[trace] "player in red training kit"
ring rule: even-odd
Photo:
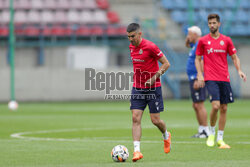
[[[135,23],[130,23],[127,28],[127,32],[128,38],[131,43],[129,47],[133,64],[134,71],[134,75],[133,77],[134,81],[131,98],[131,104],[130,108],[132,112],[132,132],[134,144],[134,151],[132,160],[135,162],[144,157],[140,151],[141,127],[141,121],[144,110],[148,104],[149,107],[150,115],[152,123],[162,132],[164,141],[164,152],[169,154],[171,146],[171,134],[167,130],[166,126],[163,120],[160,119],[160,112],[164,111],[164,108],[162,95],[160,77],[170,66],[169,62],[160,49],[152,42],[142,38],[141,36],[142,34],[141,29],[139,24]],[[162,65],[159,69],[158,60]]]
[[[230,84],[230,78],[228,70],[227,55],[228,54],[230,55],[237,70],[240,77],[246,82],[246,76],[241,70],[240,65],[240,61],[236,53],[236,50],[232,42],[231,38],[219,33],[220,21],[219,15],[215,14],[210,14],[208,17],[208,25],[210,30],[209,34],[202,37],[199,41],[196,52],[196,58],[195,62],[198,74],[197,75],[198,81],[200,87],[204,87],[204,82],[205,80],[208,92],[210,96],[210,100],[212,105],[212,110],[210,114],[210,129],[209,136],[206,143],[210,147],[214,146],[215,134],[215,129],[217,118],[217,113],[219,109],[220,111],[219,126],[217,136],[217,143],[220,148],[230,148],[230,146],[224,142],[223,138],[224,130],[226,122],[227,104],[234,101],[232,92]],[[204,78],[202,72],[202,63],[201,65],[202,57],[203,55],[204,65]]]

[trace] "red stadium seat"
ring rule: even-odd
[[[29,26],[25,28],[24,31],[24,35],[29,36],[39,36],[40,34],[40,29],[37,27],[33,26]]]
[[[96,5],[97,3],[98,8],[103,9],[108,9],[109,8],[109,4],[108,0],[96,0]]]
[[[91,35],[91,31],[89,27],[85,26],[80,26],[76,31],[76,35],[79,36],[90,36]]]
[[[109,21],[111,24],[115,23],[119,23],[120,21],[119,17],[117,13],[113,11],[109,11],[107,12],[107,16],[109,20]]]
[[[64,34],[65,32],[63,27],[59,26],[53,26],[51,29],[52,36],[64,36]]]
[[[0,28],[0,37],[7,37],[9,34],[9,30],[7,26],[3,26],[1,27]]]
[[[95,26],[91,27],[91,35],[99,36],[104,34],[104,31],[102,27],[100,26]]]
[[[106,34],[110,36],[115,35],[117,35],[118,32],[116,27],[112,26],[108,26],[106,30]]]
[[[51,36],[52,35],[51,28],[46,26],[42,27],[41,35],[42,34],[44,36]]]
[[[119,35],[125,35],[123,36],[127,35],[127,30],[125,26],[121,26],[117,28],[119,29],[117,31]]]

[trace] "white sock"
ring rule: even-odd
[[[217,135],[217,141],[222,140],[223,140],[223,137],[224,131],[220,130],[218,130]]]
[[[166,140],[167,140],[169,135],[167,131],[167,129],[164,134],[163,132],[163,139]]]
[[[204,126],[204,129],[207,135],[209,135],[209,130],[208,126]]]
[[[210,133],[209,136],[210,134],[215,135],[215,126],[210,126]]]
[[[133,142],[134,146],[134,152],[140,152],[140,141],[135,141]]]
[[[205,129],[204,126],[200,125],[198,129],[198,133],[203,133],[201,132]]]

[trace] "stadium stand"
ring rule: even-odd
[[[222,20],[222,26],[221,31],[227,35],[236,36],[250,36],[249,29],[250,21],[249,17],[250,13],[250,0],[219,0],[221,1],[215,0],[192,0],[188,1],[184,0],[161,0],[162,7],[167,11],[171,13],[171,18],[177,23],[183,26],[183,31],[185,31],[185,27],[195,24],[205,28],[205,32],[209,31],[203,26],[200,24],[206,24],[207,20],[207,15],[210,13],[216,13],[220,15]],[[240,28],[236,31],[235,28]]]
[[[123,36],[125,35],[124,31],[119,31],[125,29],[120,23],[119,15],[114,11],[109,10],[110,5],[108,0],[40,0],[14,0],[14,8],[15,12],[14,19],[14,23],[17,30],[24,33],[18,33],[15,35],[27,34],[28,36],[41,35],[48,35],[63,36],[64,33],[65,36],[72,35],[77,35],[82,34],[91,36],[93,35],[102,36],[106,35],[119,36]],[[6,30],[10,21],[9,0],[0,0],[0,12],[1,38],[9,32]]]

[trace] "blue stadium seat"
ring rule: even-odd
[[[229,9],[225,10],[223,12],[224,21],[230,21],[235,22],[235,18],[234,20],[235,17],[233,11]]]
[[[239,7],[245,9],[249,9],[250,7],[250,1],[248,0],[240,0],[240,2]]]
[[[188,8],[188,2],[185,0],[175,0],[175,9],[183,9],[183,10]]]
[[[222,0],[211,0],[210,3],[214,6],[211,8],[215,9],[213,8],[218,9],[223,9],[225,6],[225,2]]]
[[[196,9],[196,10],[200,8],[200,1],[198,0],[193,0],[191,1],[194,9]]]
[[[170,10],[173,10],[175,7],[175,3],[174,2],[176,1],[172,0],[162,0],[161,3],[163,8]]]
[[[239,22],[246,23],[248,22],[248,16],[249,18],[248,12],[247,12],[243,10],[239,10],[237,11],[235,16],[237,21]]]
[[[200,0],[200,6],[201,8],[210,9],[212,8],[212,2],[211,4],[210,0]]]
[[[224,4],[226,8],[231,9],[235,8],[236,6],[236,1],[234,0],[225,0]]]
[[[244,36],[248,34],[248,26],[243,24],[232,24],[230,30],[230,35],[235,36]]]
[[[182,23],[186,22],[186,18],[184,14],[186,14],[182,11],[178,10],[174,10],[171,14],[171,17],[174,21],[178,23]]]

